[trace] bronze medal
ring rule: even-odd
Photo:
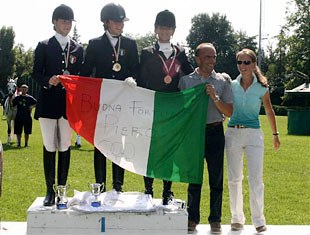
[[[70,72],[67,70],[66,69],[63,73],[63,75],[70,75]]]
[[[112,71],[119,72],[121,69],[121,65],[118,63],[116,63],[114,64],[112,69],[114,70]]]
[[[173,46],[174,52],[174,54],[171,62],[169,67],[168,69],[167,63],[170,59],[170,58],[166,61],[163,59],[161,55],[157,53],[157,54],[159,57],[164,67],[166,75],[163,80],[166,85],[170,84],[172,82],[172,78],[169,74],[171,70],[171,69],[175,63],[176,55],[176,50]]]
[[[164,78],[165,85],[166,84],[170,84],[172,81],[172,79],[170,75],[166,75]]]

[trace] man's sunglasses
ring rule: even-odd
[[[243,63],[245,65],[249,65],[253,62],[251,61],[237,61],[237,64],[240,65]]]

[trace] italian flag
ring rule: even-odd
[[[126,170],[145,176],[178,182],[195,183],[202,183],[203,176],[206,114],[208,102],[208,97],[205,93],[205,86],[202,85],[179,92],[169,93],[157,92],[147,89],[129,86],[126,82],[110,79],[92,78],[68,75],[61,75],[60,79],[67,92],[67,117],[71,127],[78,133],[103,153],[106,157]]]

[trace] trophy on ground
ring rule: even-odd
[[[91,205],[93,207],[99,207],[101,206],[101,202],[99,198],[97,197],[99,197],[101,193],[101,189],[103,188],[104,184],[105,183],[99,184],[101,183],[94,183],[90,184],[92,196]]]
[[[68,203],[67,192],[69,188],[69,186],[67,185],[54,185],[54,189],[56,196],[56,208],[60,210],[69,208],[68,207]]]

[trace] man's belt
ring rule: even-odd
[[[206,124],[207,129],[208,128],[212,128],[222,125],[222,123],[220,120],[219,122],[215,122]]]

